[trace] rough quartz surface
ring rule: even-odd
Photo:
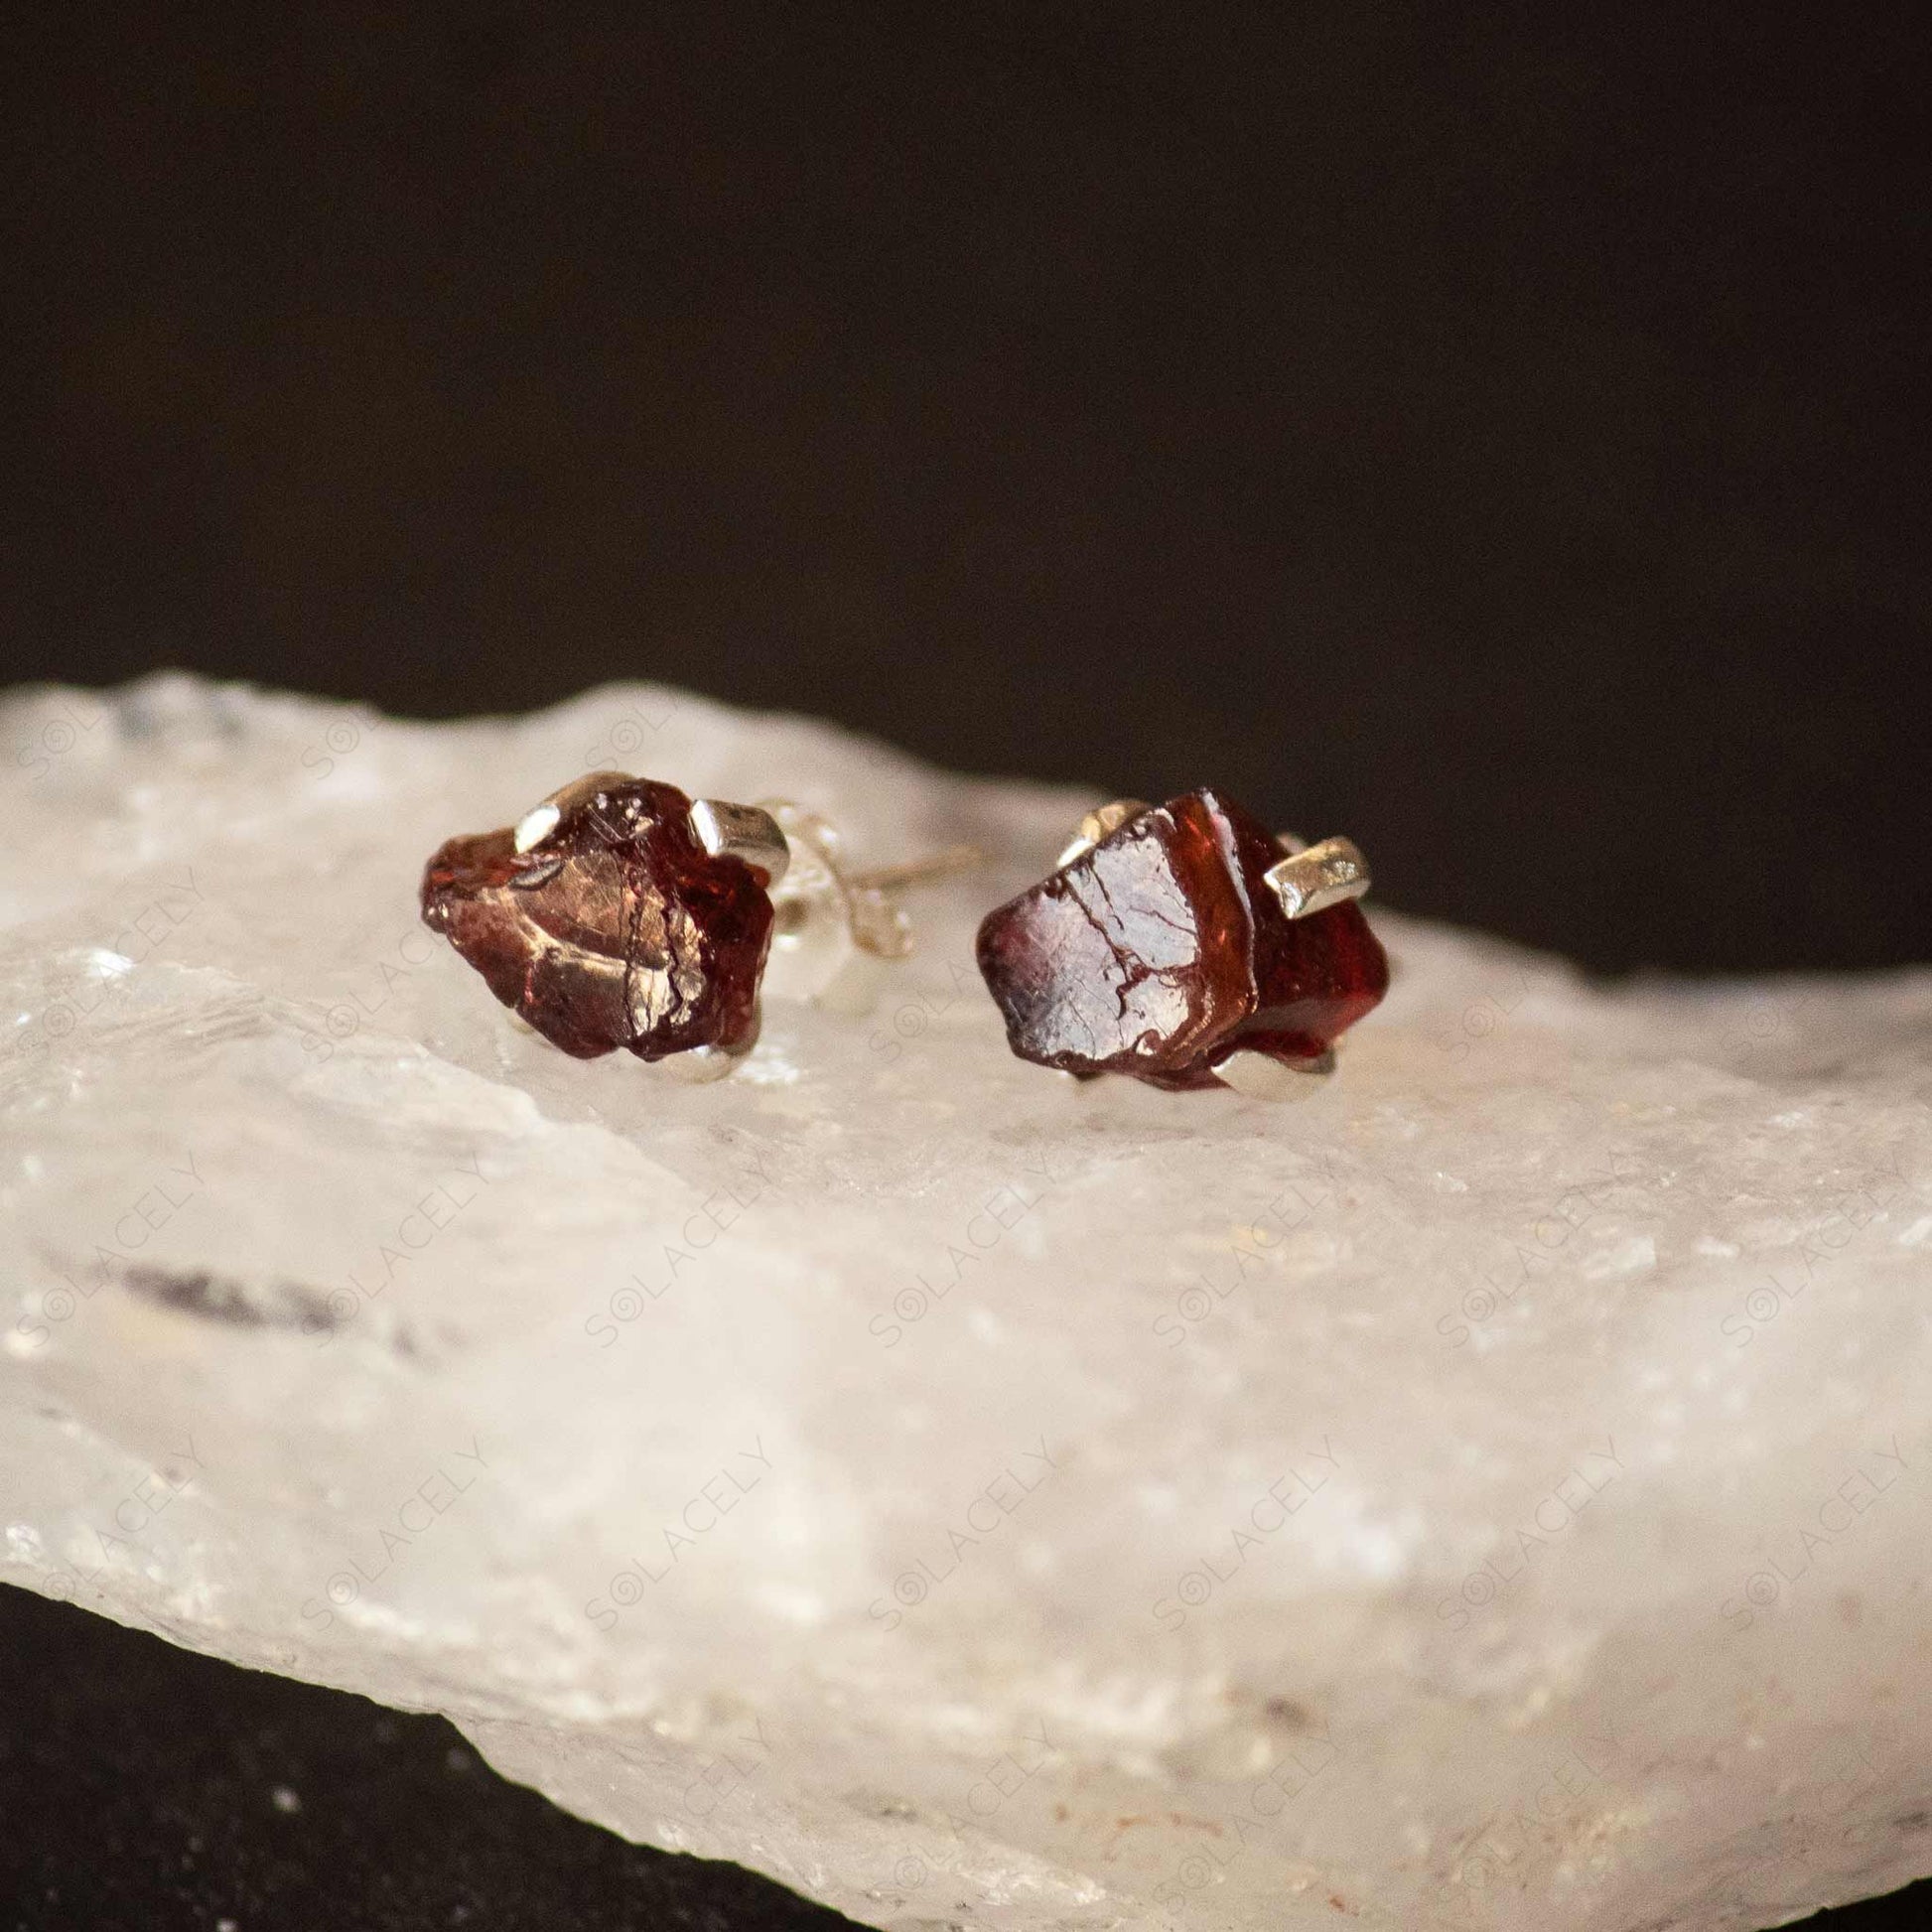
[[[1765,1926],[1932,1871],[1932,974],[1594,990],[1557,961],[1378,912],[1396,983],[1319,1096],[1299,1107],[1050,1077],[1013,1057],[972,963],[976,915],[1041,875],[1090,796],[952,778],[822,726],[627,685],[522,720],[413,726],[357,710],[167,677],[114,694],[34,691],[0,713],[8,838],[1,861],[0,1576],[224,1657],[451,1715],[505,1771],[630,1837],[751,1864],[881,1928],[1484,1927],[1615,1932]],[[838,819],[868,864],[970,838],[998,862],[926,900],[922,948],[866,1020],[767,998],[761,1042],[729,1080],[697,1086],[624,1054],[581,1063],[512,1025],[414,907],[421,859],[448,833],[611,765],[729,799],[782,792]]]

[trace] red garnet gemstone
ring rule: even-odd
[[[674,785],[614,776],[561,795],[558,820],[530,850],[517,853],[511,828],[449,839],[430,860],[421,887],[422,918],[480,972],[496,997],[567,1053],[588,1059],[623,1046],[646,1061],[704,1045],[744,1051],[758,1031],[758,991],[774,921],[764,874],[739,858],[707,853],[690,825],[691,800]]]
[[[1317,1058],[1342,1032],[1378,1004],[1389,984],[1387,958],[1354,900],[1292,921],[1264,877],[1283,852],[1253,816],[1204,788],[1139,814],[1068,865],[989,913],[978,930],[977,955],[983,977],[1005,1017],[1012,1050],[1024,1059],[1081,1074],[1120,1071],[1172,1090],[1221,1086],[1214,1066],[1238,1046],[1290,1062]]]

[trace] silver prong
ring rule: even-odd
[[[732,856],[766,874],[767,885],[776,885],[789,867],[790,853],[786,838],[776,819],[764,809],[703,797],[693,802],[689,818],[694,833],[706,850],[715,856]]]
[[[517,821],[512,833],[513,849],[519,856],[531,851],[553,832],[564,814],[600,791],[630,782],[629,774],[611,770],[602,770],[585,774],[555,791],[529,810]]]
[[[1290,920],[1308,916],[1364,895],[1372,883],[1366,862],[1358,848],[1348,839],[1334,836],[1281,860],[1264,874]]]
[[[1056,870],[1071,864],[1082,857],[1123,825],[1153,808],[1144,800],[1118,799],[1083,815],[1072,839],[1059,855],[1055,863]]]
[[[554,803],[546,801],[527,811],[516,823],[513,833],[513,849],[519,855],[528,853],[553,831],[562,817],[561,809]]]
[[[1280,831],[1275,836],[1275,842],[1278,848],[1284,855],[1293,856],[1304,852],[1309,848],[1310,842],[1293,831]]]
[[[669,1056],[658,1064],[682,1084],[694,1085],[710,1084],[728,1077],[743,1058],[743,1054],[706,1043]]]
[[[1296,1061],[1281,1059],[1257,1050],[1238,1048],[1211,1069],[1229,1087],[1248,1098],[1274,1102],[1301,1101],[1314,1096],[1334,1070],[1335,1060],[1332,1048],[1313,1058]]]
[[[670,1055],[657,1063],[669,1077],[685,1084],[702,1085],[725,1079],[752,1053],[761,1032],[761,1009],[755,1003],[749,1028],[732,1045],[702,1044]]]

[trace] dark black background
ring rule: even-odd
[[[0,1726],[0,1932],[213,1932],[224,1917],[240,1932],[833,1932],[852,1923],[743,1869],[633,1846],[493,1775],[448,1723],[196,1656],[83,1611],[0,1586],[0,1653],[35,1665],[7,1683],[6,1723]]]
[[[1562,948],[1604,970],[1890,965],[1932,953],[1928,888],[1927,185],[1918,157],[1931,65],[1919,9],[1291,5],[1270,5],[47,8],[11,20],[0,81],[1,672],[101,683],[172,663],[440,715],[530,706],[616,676],[661,677],[744,703],[821,711],[958,766],[1079,779],[1146,796],[1218,781],[1274,821],[1357,837],[1389,901]],[[28,1799],[33,1881],[118,1901],[106,1916],[25,1916],[22,1924],[210,1925],[221,1897],[255,1898],[241,1925],[431,1926],[477,1875],[487,1925],[804,1925],[730,1875],[691,1881],[473,1773],[412,1810],[445,1747],[350,1701],[231,1674],[7,1599],[9,1662],[29,1658],[34,1737],[0,1761]],[[307,1754],[309,1839],[239,1797],[263,1750]],[[207,1847],[187,1876],[168,1865],[191,1819]]]
[[[1932,951],[1927,796],[1927,175],[1918,158],[1931,79],[1922,10],[1413,4],[519,7],[38,8],[11,25],[4,73],[6,487],[0,628],[20,674],[110,680],[168,661],[438,714],[532,705],[618,675],[663,676],[734,700],[822,711],[962,767],[1067,776],[1150,797],[1216,780],[1274,821],[1356,836],[1392,903],[1487,925],[1612,968],[1881,964]]]

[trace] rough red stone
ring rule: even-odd
[[[978,930],[977,955],[982,975],[1006,1019],[1010,1045],[1021,1058],[1078,1073],[1122,1072],[1173,1090],[1220,1086],[1213,1066],[1238,1046],[1288,1061],[1312,1059],[1381,1000],[1388,984],[1387,958],[1354,900],[1291,921],[1263,875],[1283,854],[1257,820],[1213,791],[1203,788],[1132,818],[1083,856],[989,913]]]
[[[689,824],[690,799],[673,785],[635,778],[610,785],[570,805],[550,834],[526,854],[516,854],[510,829],[449,839],[430,860],[421,887],[422,918],[481,973],[496,997],[567,1053],[588,1059],[623,1046],[647,1061],[706,1044],[741,1051],[757,1036],[759,986],[774,920],[764,875],[739,858],[706,853]]]

